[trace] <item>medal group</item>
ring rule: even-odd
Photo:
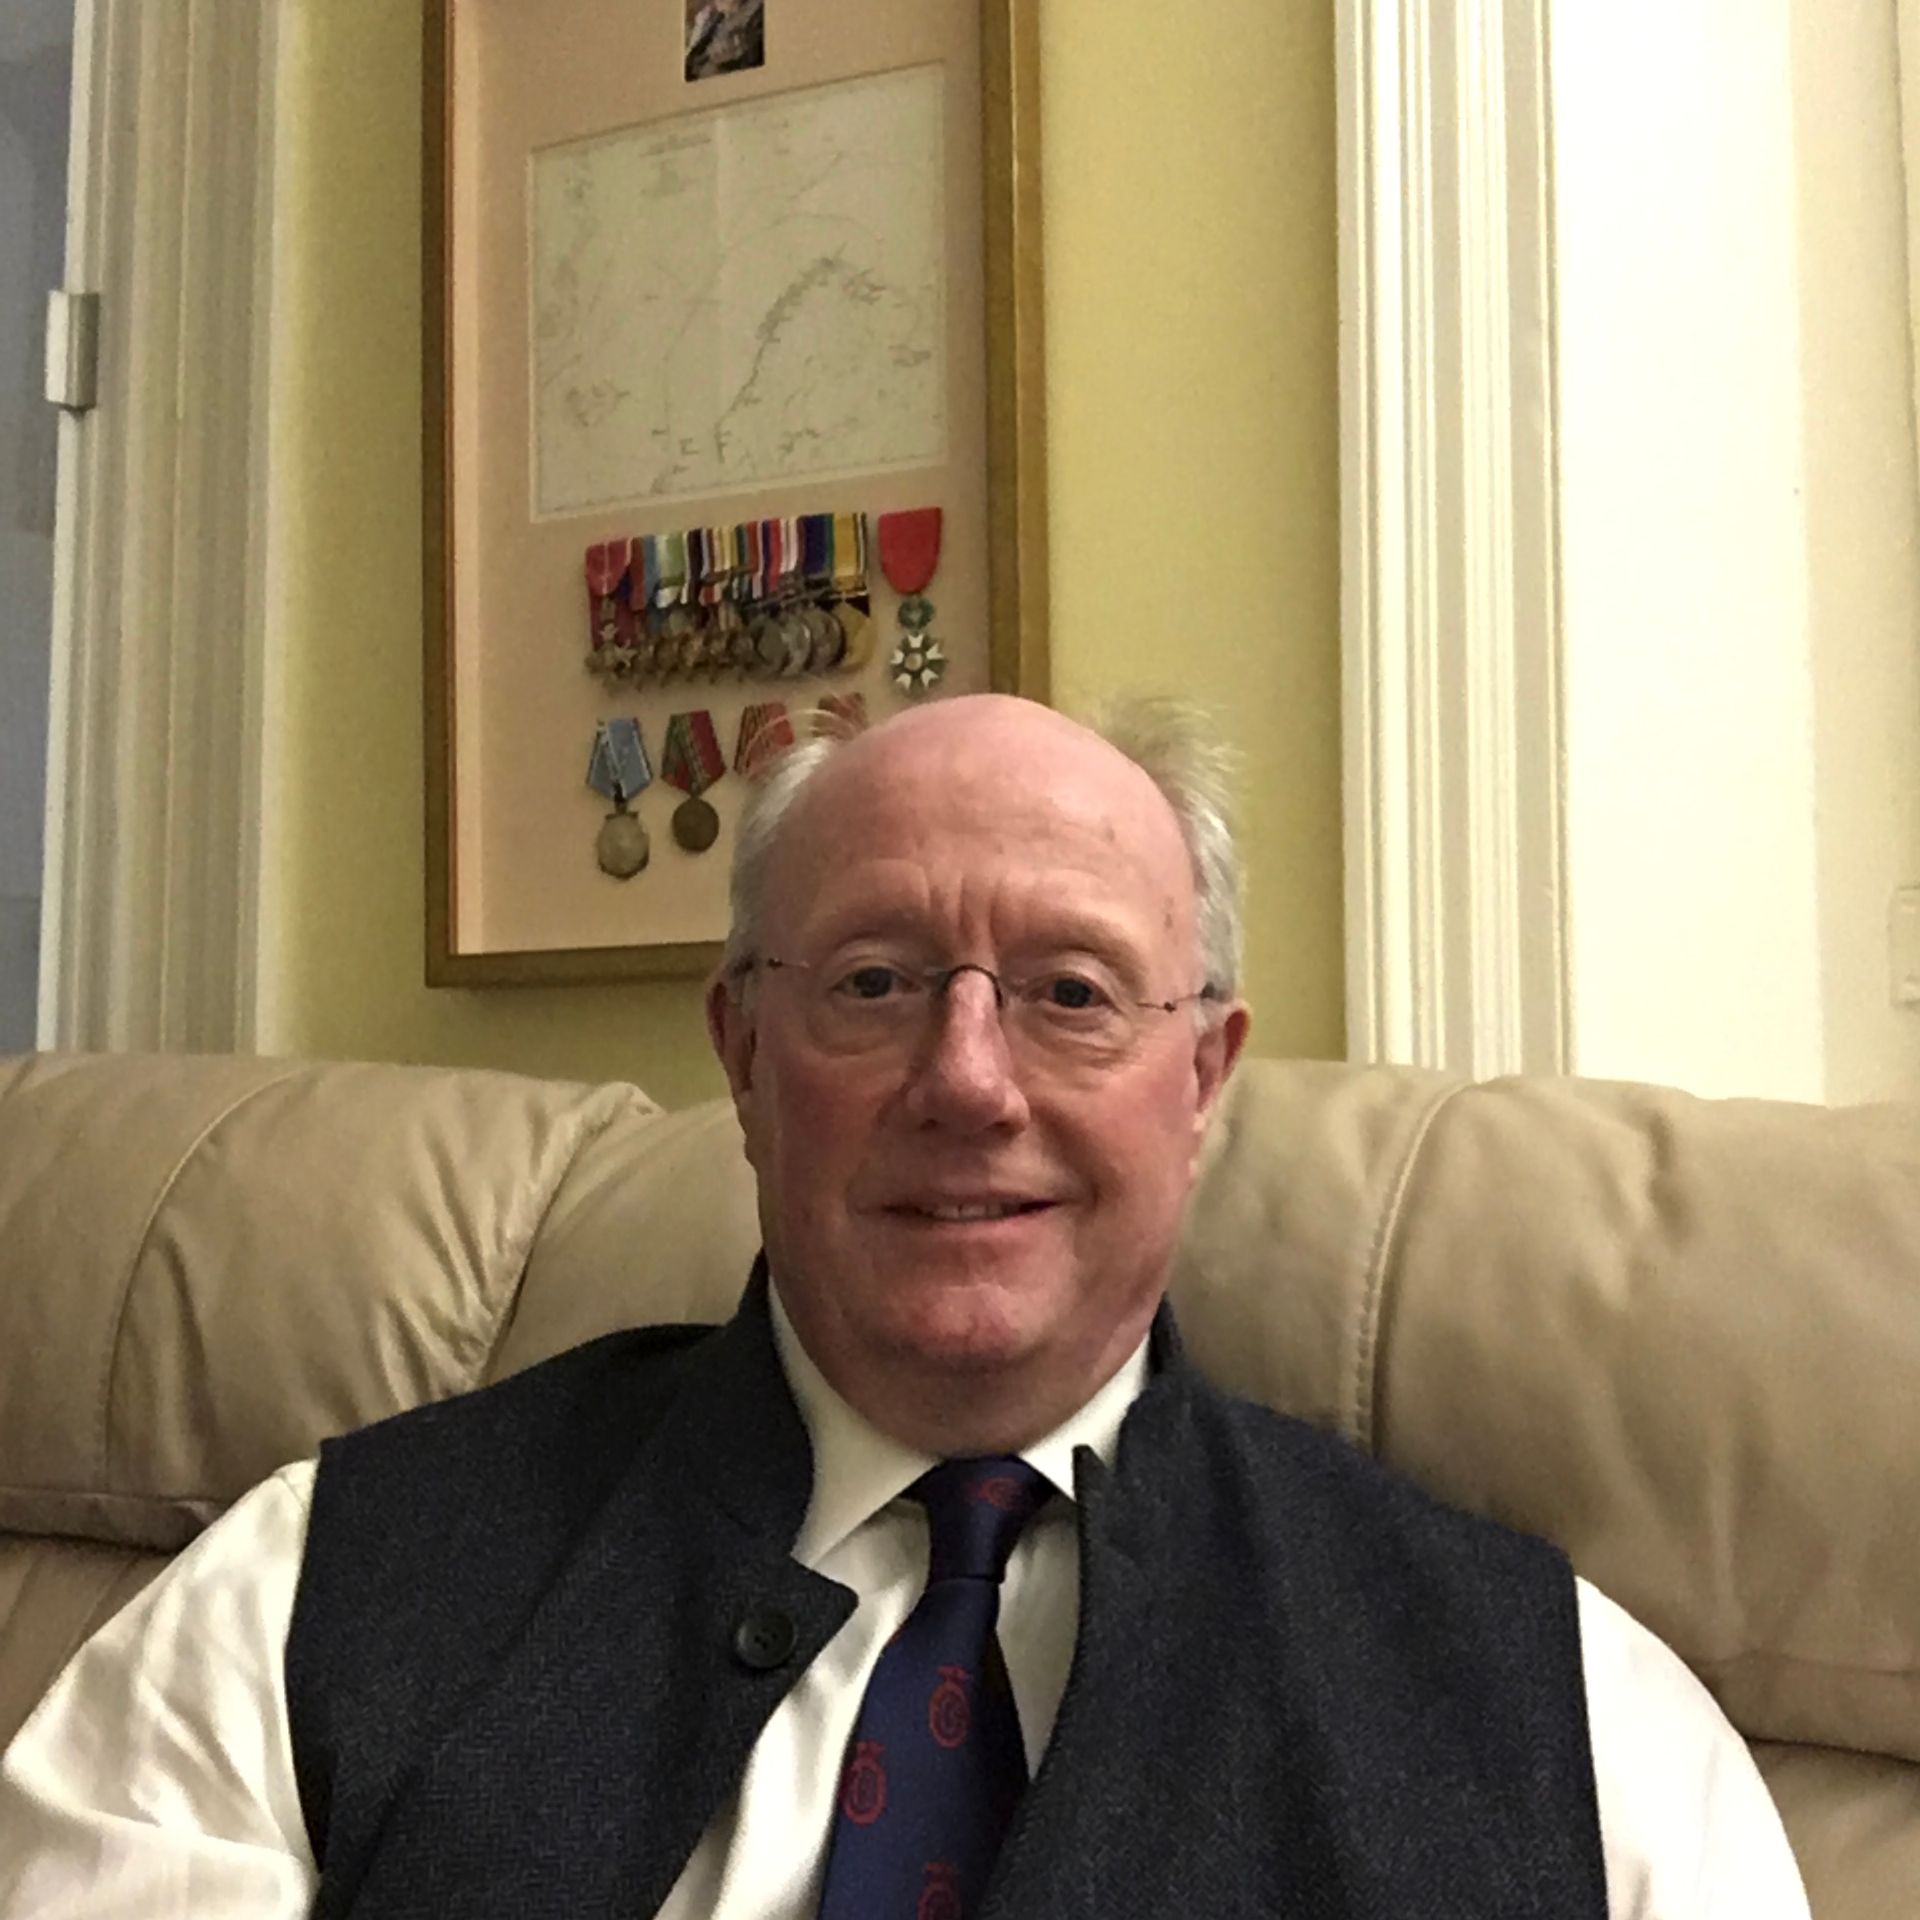
[[[868,575],[871,552],[899,599],[899,633],[887,660],[887,677],[902,696],[918,699],[937,686],[947,666],[925,591],[938,565],[942,510],[932,507],[880,514],[818,513],[608,540],[586,549],[590,636],[586,666],[609,686],[782,679],[855,673],[869,665],[875,646]],[[596,838],[601,870],[623,880],[647,868],[650,838],[630,805],[656,776],[638,717],[621,717],[597,723],[586,783],[613,805]],[[675,844],[694,855],[713,847],[721,823],[705,792],[729,770],[711,710],[693,707],[668,716],[661,742],[659,778],[685,795],[670,819]],[[786,701],[749,704],[739,719],[732,770],[751,780],[797,737]],[[810,724],[845,732],[867,724],[865,696],[855,691],[823,694]]]

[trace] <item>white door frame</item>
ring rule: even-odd
[[[281,0],[81,0],[76,14],[66,287],[101,294],[98,405],[61,419],[39,1044],[84,1049],[251,1050],[260,1022],[260,897],[265,823],[263,730],[272,694],[265,611],[276,67]]]
[[[1349,1054],[1355,1059],[1405,1061],[1477,1073],[1566,1071],[1568,1046],[1547,26],[1547,0],[1338,0],[1346,910]]]

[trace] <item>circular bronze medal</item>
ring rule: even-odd
[[[681,802],[671,817],[671,828],[676,843],[691,854],[703,852],[713,845],[719,830],[718,816],[710,803],[696,795]]]
[[[842,628],[843,640],[836,664],[842,670],[855,671],[865,666],[873,651],[873,624],[869,615],[851,601],[842,601],[832,610],[836,623]]]
[[[640,820],[621,803],[603,821],[596,840],[596,856],[601,870],[621,880],[632,878],[647,866],[650,855],[649,838]]]

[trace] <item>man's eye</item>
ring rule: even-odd
[[[840,981],[838,992],[855,1001],[877,1001],[899,994],[909,984],[905,975],[895,968],[882,964],[874,963],[855,968]]]
[[[1100,1010],[1111,1004],[1110,996],[1097,984],[1081,976],[1069,974],[1048,976],[1040,984],[1039,998],[1047,1008],[1070,1013],[1082,1013]]]

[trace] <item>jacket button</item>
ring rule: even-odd
[[[777,1607],[764,1605],[751,1608],[742,1618],[735,1629],[732,1645],[735,1656],[743,1666],[756,1671],[767,1671],[781,1666],[791,1657],[797,1642],[797,1630],[792,1617]]]

